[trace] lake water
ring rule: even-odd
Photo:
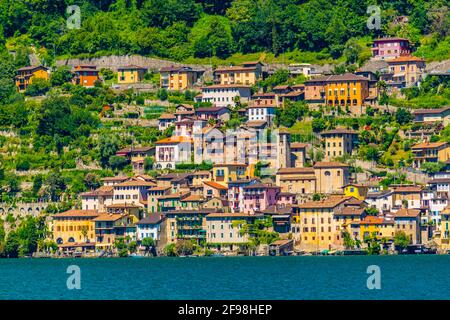
[[[423,255],[419,256],[334,256],[252,257],[155,258],[101,259],[0,259],[0,299],[179,299],[323,299],[450,299],[450,255]],[[374,264],[381,268],[381,290],[368,290],[367,285],[367,267]],[[69,276],[66,269],[71,265],[79,266],[81,272],[80,281],[81,289],[68,290],[66,282]]]

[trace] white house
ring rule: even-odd
[[[146,238],[151,238],[157,242],[161,240],[161,235],[163,232],[163,224],[166,218],[162,215],[157,213],[153,213],[137,222],[136,227],[136,231],[137,241],[141,241]]]
[[[380,192],[368,193],[367,196],[364,201],[370,206],[368,207],[373,207],[378,209],[380,213],[384,211],[390,211],[393,206],[393,192],[391,191],[382,191]]]
[[[448,199],[446,195],[441,193],[438,193],[430,189],[422,190],[421,198],[422,208],[426,209],[427,213],[427,216],[423,216],[421,220],[424,222],[432,221],[437,225],[439,225],[441,218],[441,212],[447,207],[448,203]]]
[[[197,102],[209,102],[218,107],[236,106],[235,100],[238,96],[241,102],[248,102],[251,98],[251,86],[247,85],[211,85],[213,86],[201,87],[202,94],[196,97]]]
[[[156,151],[155,156],[156,158],[155,169],[175,169],[176,163],[191,163],[191,158],[193,145],[192,138],[188,137],[180,136],[175,136],[160,140],[155,143],[156,147]]]
[[[124,203],[132,205],[145,206],[145,202],[147,199],[148,194],[147,189],[157,186],[152,182],[147,181],[131,179],[122,183],[117,184],[113,186],[113,204],[119,204]]]
[[[108,185],[106,186],[102,186],[96,190],[85,192],[81,194],[82,210],[97,210],[100,212],[106,211],[106,206],[113,204],[113,186]]]
[[[265,121],[269,124],[271,124],[272,123],[275,116],[277,107],[274,105],[252,105],[247,108],[248,121]]]

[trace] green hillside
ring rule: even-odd
[[[165,58],[187,62],[209,62],[213,58],[213,63],[234,62],[249,58],[260,59],[261,54],[270,61],[283,62],[299,61],[318,63],[325,63],[337,59],[361,62],[368,58],[368,46],[372,38],[382,36],[402,36],[410,39],[420,55],[428,60],[441,60],[449,58],[450,46],[448,35],[449,31],[449,0],[401,0],[397,1],[347,0],[202,0],[0,0],[0,43],[6,43],[8,49],[23,53],[33,50],[49,65],[55,57],[94,56],[116,54],[138,54]],[[381,30],[369,30],[366,25],[368,17],[367,6],[377,3],[381,8]],[[65,22],[69,16],[66,12],[67,5],[77,4],[81,10],[81,29],[68,29]],[[397,23],[400,16],[408,16],[408,23]]]

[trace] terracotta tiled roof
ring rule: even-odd
[[[387,220],[381,217],[371,216],[367,216],[363,219],[365,220],[360,221],[360,224],[363,225],[368,225],[385,224],[392,224],[395,222],[392,220]]]
[[[95,221],[116,221],[123,217],[123,215],[119,214],[102,214],[100,215],[94,219],[92,220]]]
[[[394,189],[395,194],[396,193],[419,193],[422,191],[422,187],[420,186],[401,186]]]
[[[388,64],[390,63],[405,62],[422,62],[426,61],[422,59],[417,57],[411,56],[401,56],[395,59],[387,60]]]
[[[203,183],[208,186],[216,189],[223,190],[228,190],[228,188],[216,182],[212,181],[204,181]]]
[[[158,118],[161,120],[167,120],[176,119],[176,116],[173,114],[164,113]]]
[[[153,182],[138,180],[131,180],[116,184],[112,187],[116,187],[133,186],[152,187],[156,186],[157,185]]]
[[[327,168],[344,167],[349,167],[349,165],[343,163],[337,162],[316,162],[313,167],[316,168]]]
[[[156,142],[155,144],[159,145],[160,144],[171,144],[188,143],[192,143],[192,139],[188,137],[182,136],[175,136],[163,139],[162,139]]]
[[[294,143],[290,143],[291,150],[292,149],[297,149],[304,148],[308,147],[308,144],[307,143],[293,142]]]
[[[414,209],[409,209],[403,208],[399,210],[394,214],[394,217],[418,217],[420,214],[420,210]]]
[[[444,142],[424,142],[415,145],[410,148],[415,149],[426,149],[437,148],[443,146],[444,146],[448,143]]]
[[[74,217],[72,218],[79,217],[92,218],[96,217],[100,215],[97,210],[82,210],[72,209],[74,210],[69,210],[65,212],[59,213],[52,216],[53,218],[57,218]]]
[[[312,201],[297,205],[296,207],[294,204],[294,208],[295,207],[303,209],[318,208],[333,208],[345,201],[349,199],[351,197],[335,196],[334,197],[330,197],[326,199],[324,199],[320,201]]]

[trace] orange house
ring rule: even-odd
[[[17,70],[17,74],[15,78],[15,83],[17,88],[19,92],[24,92],[28,86],[28,85],[32,84],[34,78],[39,78],[47,80],[49,79],[49,69],[43,66],[27,66]]]
[[[75,75],[73,79],[73,83],[77,85],[80,85],[86,87],[92,87],[94,86],[96,81],[99,80],[99,72],[96,68],[96,66],[86,65],[77,65],[79,66],[75,66],[73,71]]]

